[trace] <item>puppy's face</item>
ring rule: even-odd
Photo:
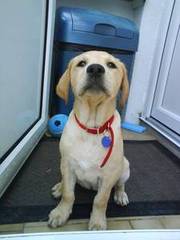
[[[126,70],[124,64],[115,58],[111,55],[105,52],[97,51],[90,51],[82,54],[74,58],[70,63],[68,68],[65,73],[60,80],[57,86],[57,94],[61,97],[67,102],[68,89],[70,82],[72,87],[75,97],[83,99],[87,97],[90,98],[94,98],[103,97],[104,99],[109,98],[115,98],[117,94],[120,89],[122,90],[121,105],[125,104],[128,94],[128,83]]]

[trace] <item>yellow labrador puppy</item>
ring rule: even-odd
[[[97,194],[95,197],[89,223],[89,230],[102,230],[106,229],[106,210],[108,201],[112,188],[115,187],[115,191],[114,200],[123,206],[128,204],[128,198],[125,189],[125,183],[129,177],[130,173],[128,160],[124,157],[123,146],[123,142],[121,130],[121,119],[116,107],[116,97],[119,91],[121,91],[121,96],[120,105],[123,106],[127,100],[129,88],[126,70],[124,64],[106,52],[98,51],[88,51],[74,58],[69,64],[68,68],[60,79],[56,89],[57,94],[67,102],[68,98],[68,92],[71,84],[75,99],[74,106],[62,135],[60,143],[62,181],[55,185],[52,190],[54,197],[61,197],[61,201],[55,209],[50,212],[49,217],[49,226],[54,227],[63,225],[67,220],[72,211],[73,204],[75,199],[74,190],[76,182],[85,188],[97,190]]]

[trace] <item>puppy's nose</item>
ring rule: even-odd
[[[105,73],[105,70],[103,66],[99,64],[92,64],[88,66],[87,71],[88,74],[93,76],[96,75],[100,76],[101,75]]]

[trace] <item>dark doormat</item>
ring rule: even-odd
[[[108,217],[136,216],[151,215],[157,215],[180,214],[180,160],[156,141],[141,142],[137,141],[125,141],[125,156],[129,159],[131,167],[131,176],[126,186],[126,190],[129,196],[130,204],[126,207],[120,207],[114,203],[112,196],[109,201],[107,212]],[[55,207],[58,201],[51,197],[51,187],[58,182],[60,178],[59,171],[59,163],[58,140],[43,138],[24,165],[6,192],[0,200],[0,224],[41,221],[46,221],[50,210]],[[76,189],[76,199],[72,214],[70,219],[89,218],[92,206],[93,199],[96,193],[77,186]]]

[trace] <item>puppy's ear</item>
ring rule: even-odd
[[[68,101],[68,96],[70,84],[71,76],[71,72],[72,62],[70,62],[67,69],[66,70],[59,80],[59,81],[56,87],[56,94],[65,101],[66,105]]]
[[[129,93],[129,84],[128,80],[127,71],[125,66],[121,61],[121,68],[123,72],[123,75],[121,84],[120,88],[121,92],[121,98],[119,104],[120,104],[120,108],[123,108],[124,107],[128,97]]]

